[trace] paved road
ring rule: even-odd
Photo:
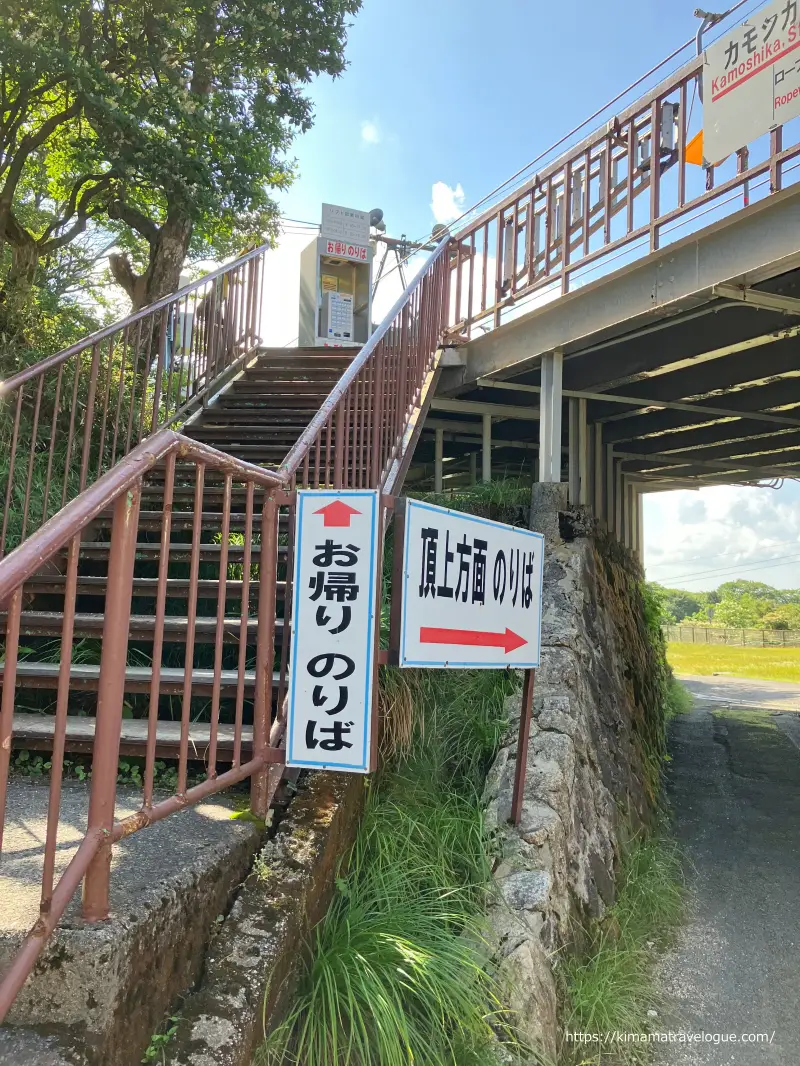
[[[686,850],[690,866],[690,919],[674,950],[665,958],[660,975],[668,1006],[666,1017],[658,1019],[658,1028],[717,1034],[737,1034],[739,1042],[662,1046],[655,1058],[659,1066],[790,1066],[800,1061],[800,717],[794,712],[777,714],[751,709],[739,710],[699,700],[691,713],[676,717],[671,734],[672,762],[668,784],[678,836]],[[748,681],[734,687],[766,702],[776,696],[774,686]],[[742,1043],[741,1035],[766,1033],[769,1043]],[[701,683],[728,686],[728,680],[704,678]]]
[[[707,676],[695,675],[678,675],[680,679],[690,691],[701,699],[724,703],[730,703],[735,706],[744,706],[800,712],[800,684],[766,681],[722,675]]]

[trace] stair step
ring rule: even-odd
[[[193,529],[196,515],[192,510],[183,511],[175,508],[174,504],[182,502],[174,500],[170,527],[175,531],[184,531]],[[163,510],[139,510],[139,528],[161,530],[164,516]],[[222,513],[221,509],[217,511],[203,511],[200,518],[202,528],[218,531],[221,527]],[[246,514],[234,512],[229,515],[230,532],[243,532],[246,526]],[[261,533],[261,507],[254,505],[252,524],[253,533]],[[287,516],[283,513],[279,518],[280,528],[286,528]],[[103,512],[99,517],[111,520],[111,511]],[[159,495],[163,500],[163,490],[155,490],[150,495]],[[185,502],[190,505],[193,501],[193,492],[190,497]]]
[[[22,611],[20,618],[20,631],[27,636],[61,637],[64,613],[52,611]],[[74,619],[74,637],[98,637],[103,634],[104,614],[77,612]],[[153,639],[156,623],[155,615],[131,615],[129,633],[131,639],[148,641]],[[164,619],[164,640],[184,642],[188,626],[188,617],[166,615]],[[196,639],[201,642],[213,642],[216,637],[216,616],[206,616],[196,617]],[[238,641],[241,629],[241,619],[235,616],[224,618],[224,635]],[[255,641],[259,624],[256,618],[249,618],[247,622],[247,636],[249,641]],[[0,634],[5,633],[7,616],[4,612],[0,617]],[[276,629],[283,629],[283,619],[276,619]]]
[[[86,558],[106,558],[110,550],[110,542],[87,541],[81,544],[81,557]],[[161,543],[140,542],[135,545],[137,558],[146,558],[159,559],[161,552]],[[199,547],[200,560],[206,562],[219,559],[222,546],[218,544],[201,543]],[[190,559],[192,547],[190,543],[180,543],[170,542],[170,560]],[[244,545],[228,545],[228,561],[232,563],[241,562],[244,557]],[[261,545],[253,543],[250,548],[252,561],[258,561]],[[278,556],[284,556],[287,551],[286,547],[278,547]]]
[[[33,586],[32,591],[43,594],[63,594],[67,577],[58,574],[52,575],[37,574],[28,579],[25,585],[26,590]],[[78,595],[89,595],[100,596],[105,594],[108,579],[104,576],[85,576],[79,575],[77,587]],[[133,597],[153,597],[157,595],[158,581],[156,577],[133,577]],[[188,596],[190,582],[188,578],[168,578],[166,584],[168,598],[179,598]],[[217,579],[202,579],[198,579],[198,596],[202,599],[217,598],[220,585]],[[226,583],[226,598],[241,599],[243,588],[243,582],[229,579]],[[256,598],[260,584],[258,580],[251,580],[250,585],[250,596]],[[285,582],[281,581],[276,583],[279,598],[285,594]]]
[[[48,751],[52,749],[55,726],[54,716],[23,713],[14,713],[12,740],[14,747]],[[92,754],[96,721],[94,717],[70,715],[66,719],[65,750],[72,753]],[[148,722],[144,719],[123,719],[120,740],[120,753],[125,756],[142,756],[146,753]],[[181,723],[173,721],[158,721],[156,735],[156,758],[178,758],[180,746]],[[210,742],[210,723],[191,723],[189,727],[189,759],[204,759]],[[235,734],[234,725],[219,723],[217,733],[217,749],[221,762],[233,752]],[[253,732],[252,726],[243,724],[241,734],[242,756],[249,756],[252,750]]]
[[[46,663],[35,661],[22,661],[17,663],[17,684],[21,683],[30,688],[50,689],[57,688],[60,668],[59,663]],[[78,664],[70,665],[70,688],[96,692],[100,671],[100,665]],[[152,680],[152,668],[148,666],[126,666],[124,690],[130,693],[149,693]],[[162,667],[160,675],[160,693],[165,694],[181,695],[184,683],[184,668]],[[192,668],[192,695],[211,695],[215,671],[208,669]],[[238,683],[239,673],[235,670],[222,670],[220,678],[222,688],[235,690]],[[245,692],[252,695],[255,685],[255,669],[244,671]],[[280,676],[276,673],[273,677],[273,688],[277,687]],[[0,663],[0,680],[4,675],[4,665]]]

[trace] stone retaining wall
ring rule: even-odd
[[[558,1030],[557,968],[562,953],[578,946],[582,921],[601,917],[613,900],[622,835],[650,819],[657,785],[657,765],[663,750],[662,702],[665,670],[653,652],[645,625],[638,563],[616,543],[583,536],[569,543],[550,538],[545,567],[542,668],[537,672],[522,820],[518,829],[508,826],[521,699],[511,698],[509,740],[499,753],[486,784],[487,819],[498,835],[499,856],[495,871],[499,897],[491,912],[493,944],[509,1007],[515,1011],[525,1040],[546,1060],[555,1061]]]

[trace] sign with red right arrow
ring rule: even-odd
[[[402,607],[399,634],[398,662],[401,667],[460,668],[534,668],[539,667],[544,539],[541,534],[410,499],[405,502],[403,557],[401,573]]]

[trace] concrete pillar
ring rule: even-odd
[[[491,482],[492,478],[491,448],[492,438],[491,415],[485,413],[482,417],[482,481],[485,483]]]
[[[434,483],[434,491],[441,494],[443,490],[443,464],[444,442],[444,432],[443,428],[436,428],[435,433],[435,460]]]
[[[621,461],[614,460],[614,531],[618,540],[623,541],[624,533],[624,491],[622,469]]]
[[[559,483],[561,479],[561,443],[563,355],[560,350],[542,356],[541,372],[540,417],[539,480],[544,483]]]
[[[606,527],[609,532],[614,532],[616,528],[616,477],[613,445],[608,443],[605,447],[605,473],[606,495],[605,513]]]
[[[591,472],[589,434],[587,422],[587,400],[581,397],[578,401],[578,461],[579,493],[578,504],[588,507],[591,502]]]
[[[638,536],[637,541],[637,552],[642,566],[644,566],[644,526],[643,503],[644,493],[640,488],[637,492],[637,532]]]
[[[594,425],[594,508],[595,516],[599,521],[604,522],[606,515],[604,490],[605,486],[604,471],[605,467],[602,434],[602,424],[598,423]]]
[[[578,504],[580,495],[580,486],[579,425],[578,400],[572,397],[568,401],[568,502],[574,506]]]
[[[474,486],[477,482],[477,451],[472,451],[469,456],[469,467],[470,485]]]

